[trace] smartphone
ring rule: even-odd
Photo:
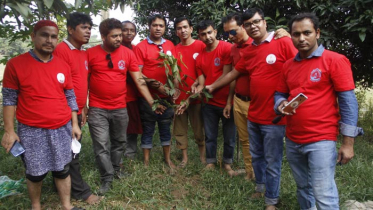
[[[282,108],[283,111],[289,113],[290,113],[295,109],[299,107],[304,101],[308,99],[303,93],[300,93],[295,97]]]
[[[24,153],[25,151],[24,147],[17,141],[16,140],[12,147],[10,151],[13,156],[16,157]]]

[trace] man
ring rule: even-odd
[[[165,88],[162,84],[165,84],[167,80],[167,76],[164,67],[160,67],[160,60],[157,60],[160,52],[170,55],[175,55],[174,50],[174,46],[172,42],[163,38],[166,27],[166,19],[161,15],[157,14],[148,18],[148,24],[150,33],[148,37],[137,45],[134,51],[136,55],[139,67],[145,77],[157,80],[159,85],[153,86],[150,90],[151,93],[157,95],[161,98],[166,100],[168,97],[166,93]],[[142,120],[143,133],[141,139],[141,148],[143,149],[144,159],[144,165],[148,167],[149,163],[150,151],[153,147],[152,140],[156,123],[158,124],[161,144],[163,148],[165,163],[169,166],[171,170],[175,169],[175,166],[171,160],[170,155],[171,134],[170,129],[172,118],[174,113],[172,107],[167,108],[162,115],[154,113],[149,105],[143,98],[139,98],[140,112],[141,122]]]
[[[274,209],[279,200],[279,193],[281,170],[283,146],[283,140],[285,129],[285,121],[279,121],[279,125],[275,125],[271,122],[276,116],[272,109],[272,105],[274,101],[273,97],[283,63],[295,55],[295,49],[292,44],[290,38],[273,39],[275,32],[267,32],[266,27],[267,27],[263,12],[260,9],[254,8],[247,11],[243,14],[243,23],[247,33],[253,40],[252,44],[244,50],[243,56],[232,71],[216,83],[206,88],[213,91],[219,87],[228,83],[237,78],[241,73],[248,72],[250,75],[250,96],[252,100],[250,104],[250,108],[248,112],[248,127],[250,146],[250,152],[252,156],[252,163],[256,180],[256,192],[250,197],[255,198],[261,198],[265,191],[265,197],[266,209]]]
[[[42,181],[50,170],[52,171],[63,209],[67,210],[73,208],[70,202],[70,192],[71,186],[69,172],[69,164],[71,160],[71,138],[79,139],[81,135],[77,118],[78,107],[76,103],[71,76],[70,67],[61,59],[52,55],[58,40],[58,27],[54,22],[47,20],[40,20],[35,25],[31,37],[34,48],[28,52],[9,60],[5,69],[3,83],[3,103],[4,135],[1,144],[8,152],[17,140],[25,149],[22,158],[26,169],[27,187],[31,203],[31,208],[37,210],[41,209],[40,201]],[[15,112],[18,122],[17,130],[18,136],[14,130],[14,120]],[[24,63],[28,64],[26,69]]]
[[[227,85],[214,93],[213,96],[202,109],[202,114],[204,122],[204,127],[206,135],[205,143],[206,149],[206,169],[213,169],[217,161],[216,157],[217,147],[218,128],[220,119],[222,120],[223,133],[224,139],[224,147],[223,156],[224,168],[230,176],[234,176],[238,174],[230,167],[233,161],[233,157],[235,144],[235,137],[236,129],[234,123],[233,114],[231,109],[234,89],[234,82],[230,85]],[[206,47],[197,58],[196,67],[199,75],[198,80],[199,84],[198,89],[206,84],[209,85],[211,84],[224,74],[228,73],[231,69],[231,64],[232,62],[230,56],[231,44],[226,42],[217,40],[216,37],[217,31],[215,28],[214,23],[210,20],[203,20],[197,26],[197,28],[199,39],[205,43]]]
[[[124,156],[132,160],[136,158],[135,157],[137,152],[137,140],[138,134],[142,134],[142,128],[140,115],[137,100],[138,96],[138,92],[135,84],[131,77],[127,75],[127,93],[126,98],[127,106],[129,121],[127,129],[127,142],[125,148]],[[122,45],[126,47],[131,50],[133,50],[132,42],[136,36],[137,32],[135,24],[129,21],[122,21]]]
[[[85,107],[86,107],[88,83],[87,81],[88,73],[88,65],[86,52],[82,48],[82,44],[87,44],[90,38],[91,30],[93,24],[91,19],[88,15],[81,13],[71,13],[67,20],[67,25],[68,37],[64,41],[57,45],[56,49],[54,52],[55,55],[63,59],[71,68],[71,74],[79,110],[78,113],[78,120],[80,128],[85,124],[87,115]],[[80,171],[79,154],[75,154],[70,164],[70,168],[69,172],[71,177],[71,196],[76,199],[85,201],[89,204],[94,204],[99,202],[101,198],[93,194],[89,186],[83,179]],[[77,140],[81,141],[81,138]]]
[[[180,74],[181,78],[185,80],[186,84],[178,86],[181,90],[180,95],[175,103],[179,105],[182,100],[186,100],[187,96],[186,92],[191,91],[191,88],[197,78],[197,72],[195,66],[197,57],[201,52],[205,45],[202,41],[193,39],[191,35],[193,31],[193,27],[190,20],[185,17],[175,19],[174,26],[176,33],[180,40],[180,43],[175,48],[176,54],[181,62],[179,64],[182,71]],[[177,144],[176,147],[182,151],[182,160],[179,167],[183,168],[187,165],[188,159],[187,151],[188,145],[188,118],[193,131],[195,140],[198,147],[201,163],[205,163],[205,138],[203,127],[203,122],[201,112],[201,102],[197,100],[191,103],[183,114],[179,115],[175,115],[173,131]]]
[[[246,176],[245,179],[250,180],[254,178],[254,174],[251,162],[251,155],[249,149],[249,136],[247,128],[247,116],[251,98],[250,97],[250,80],[249,75],[246,71],[236,79],[233,113],[234,115],[235,124],[237,128],[242,149],[243,158],[245,165]],[[250,46],[253,40],[248,36],[244,28],[243,24],[242,15],[237,13],[231,13],[222,19],[223,28],[225,37],[230,39],[234,43],[231,50],[231,54],[233,65],[234,66],[237,64],[241,57],[241,55],[246,47]],[[280,38],[286,36],[291,36],[283,29],[278,29],[275,33],[275,39]]]
[[[89,105],[88,120],[96,161],[100,172],[102,184],[99,190],[99,194],[104,195],[111,187],[113,178],[124,178],[125,174],[121,169],[119,165],[124,151],[124,145],[126,141],[126,132],[128,121],[128,116],[126,106],[126,81],[127,71],[129,71],[132,78],[140,92],[150,106],[153,104],[153,99],[150,95],[146,86],[142,84],[141,75],[139,71],[135,56],[132,51],[121,45],[122,39],[122,25],[120,21],[113,18],[104,20],[100,24],[99,29],[103,43],[87,50],[89,69]],[[160,106],[157,111],[162,109]]]
[[[275,97],[275,111],[287,116],[286,141],[286,148],[287,158],[297,185],[297,197],[301,209],[316,209],[316,204],[318,209],[339,209],[339,203],[338,192],[334,178],[336,161],[341,164],[346,164],[354,157],[353,145],[355,136],[362,134],[362,129],[357,127],[358,113],[358,106],[354,91],[354,84],[350,62],[345,56],[325,49],[322,45],[318,45],[317,41],[320,37],[319,20],[313,13],[303,13],[292,18],[289,23],[289,27],[293,43],[298,50],[298,54],[292,59],[285,62]],[[290,113],[281,110],[288,102],[300,93],[305,95],[309,98],[294,111]],[[343,136],[343,141],[337,156],[336,147],[338,128]],[[342,119],[339,123],[339,112]]]

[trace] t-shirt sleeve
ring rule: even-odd
[[[144,64],[144,53],[141,47],[139,46],[141,43],[140,44],[135,47],[137,48],[134,48],[134,53],[136,57],[137,63],[141,68]]]
[[[223,65],[227,65],[232,64],[231,50],[232,46],[232,45],[227,43],[227,44],[224,45],[222,57],[222,63]]]
[[[12,63],[13,62],[9,61],[6,66],[5,68],[3,80],[3,87],[8,88],[14,89],[17,90],[19,89],[19,82],[15,68]]]
[[[139,66],[137,62],[136,56],[135,55],[132,51],[128,50],[129,54],[130,61],[129,66],[129,71],[136,72],[140,71],[139,70]]]
[[[333,60],[330,66],[330,76],[333,83],[334,89],[335,91],[339,92],[353,90],[355,87],[353,79],[353,77],[351,69],[351,65],[348,59],[344,56],[341,56],[334,59]]]
[[[203,74],[202,67],[201,69],[202,63],[201,55],[199,55],[198,57],[197,55],[196,63],[196,67],[197,75],[199,76]]]
[[[86,55],[88,63],[88,74],[91,74],[92,72],[92,49],[93,48],[89,49],[86,51]]]
[[[242,73],[247,73],[246,70],[245,60],[243,56],[242,56],[235,66],[234,67],[236,70]]]
[[[67,68],[66,75],[67,73],[66,77],[66,81],[65,90],[73,89],[74,88],[72,79],[71,70],[70,65],[69,67],[66,63],[66,70]],[[62,62],[64,62],[63,60]]]

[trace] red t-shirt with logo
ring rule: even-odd
[[[73,85],[71,75],[71,71],[69,65],[63,60],[56,56],[48,63],[43,63],[36,60],[32,57],[30,53],[26,53],[9,60],[5,69],[3,81],[3,87],[18,90],[18,100],[16,112],[16,116],[18,121],[26,125],[34,127],[50,129],[56,129],[68,123],[71,119],[71,109],[68,105],[64,90],[68,90],[73,89]]]
[[[235,67],[237,71],[244,73],[249,71],[250,77],[250,96],[252,100],[250,104],[250,108],[248,112],[248,119],[255,123],[266,125],[272,124],[272,120],[276,117],[276,115],[273,109],[274,103],[274,95],[280,76],[283,64],[289,59],[295,57],[296,51],[290,38],[286,37],[277,40],[273,39],[269,42],[264,42],[257,46],[252,44],[244,49],[243,56]],[[285,119],[283,118],[277,125],[285,125]]]
[[[245,74],[241,74],[236,80],[236,82],[235,93],[236,93],[242,96],[250,96],[250,77],[248,73],[243,73]],[[231,51],[231,55],[233,63],[233,67],[234,66],[237,64],[241,57],[241,55],[246,47],[250,46],[253,40],[250,37],[245,43],[240,46],[236,45],[238,44],[233,44]]]
[[[209,85],[216,81],[223,73],[223,69],[224,65],[228,65],[232,63],[232,60],[230,56],[231,48],[232,46],[229,42],[219,41],[218,46],[212,52],[208,52],[204,49],[197,58],[196,65],[198,76],[202,74],[205,76],[205,85]],[[227,100],[229,93],[230,86],[229,84],[213,92],[213,98],[208,101],[208,104],[224,108],[226,106]]]
[[[141,42],[135,47],[134,52],[136,56],[138,64],[141,68],[142,65],[142,72],[147,78],[151,78],[159,81],[163,84],[166,84],[167,78],[165,68],[160,66],[162,63],[162,61],[157,59],[159,56],[160,48],[155,44],[149,44],[147,38]],[[172,42],[166,39],[162,46],[163,52],[166,54],[175,56],[175,48]],[[149,89],[151,94],[157,94],[161,99],[169,96],[164,95],[153,89]]]
[[[325,49],[321,57],[313,57],[310,59],[305,59],[298,61],[291,59],[284,64],[279,83],[276,90],[283,93],[289,93],[289,101],[301,92],[309,98],[298,107],[295,114],[291,116],[287,116],[287,121],[286,134],[289,139],[300,144],[306,144],[323,140],[337,140],[339,115],[336,92],[349,91],[355,88],[351,69],[351,65],[348,59],[342,55]]]
[[[69,46],[64,42],[60,42],[62,43],[58,44],[54,52],[54,54],[62,59],[70,66],[71,70],[71,74],[74,87],[74,91],[76,96],[76,101],[78,105],[79,109],[78,115],[80,114],[85,105],[87,101],[88,85],[87,76],[88,78],[88,66],[87,55],[85,51],[76,49],[71,50]]]
[[[185,78],[185,83],[186,81],[187,85],[181,85],[180,83],[179,88],[183,90],[181,90],[179,98],[178,98],[175,103],[180,105],[181,100],[187,99],[189,95],[185,93],[191,90],[191,87],[195,80],[197,79],[196,60],[198,56],[202,51],[204,49],[205,45],[202,41],[198,40],[195,40],[191,45],[185,46],[180,43],[175,47],[176,54],[180,62],[180,59],[183,63],[179,62],[179,66],[181,67],[182,72],[180,72],[181,79]],[[195,100],[191,103],[193,104],[200,103],[200,101],[199,100]],[[185,75],[189,75],[186,78]]]
[[[126,88],[127,71],[131,71],[135,72],[139,70],[134,53],[126,47],[121,46],[113,52],[111,54],[111,59],[113,64],[113,68],[109,68],[108,65],[109,60],[106,60],[107,53],[102,49],[101,44],[87,50],[90,77],[89,86],[89,106],[112,110],[126,107],[126,100],[127,86]]]

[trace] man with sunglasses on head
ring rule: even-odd
[[[249,149],[249,136],[247,128],[247,116],[250,103],[251,100],[250,95],[250,79],[248,73],[244,73],[236,79],[234,102],[233,111],[235,123],[237,128],[240,142],[241,143],[243,158],[245,165],[246,176],[245,179],[250,180],[254,179],[254,174],[251,161],[251,155]],[[231,13],[222,19],[222,21],[224,32],[224,37],[230,39],[234,43],[231,49],[231,54],[233,65],[234,66],[238,63],[245,48],[249,46],[254,40],[248,36],[243,25],[242,14],[235,13]],[[286,30],[282,29],[278,29],[275,33],[275,39],[280,38],[286,36],[290,36]]]
[[[174,26],[176,33],[180,40],[180,43],[175,47],[177,56],[180,62],[179,64],[182,71],[180,75],[188,85],[180,85],[179,88],[182,89],[178,98],[175,102],[176,104],[180,104],[182,100],[187,99],[186,91],[191,91],[192,86],[197,78],[196,63],[196,59],[206,45],[202,41],[193,39],[192,37],[193,27],[190,20],[185,17],[179,17],[174,21]],[[203,127],[203,123],[201,111],[201,103],[199,100],[195,100],[190,104],[185,112],[181,114],[176,113],[173,126],[173,131],[176,141],[176,147],[182,151],[182,160],[179,166],[181,168],[185,167],[188,161],[187,149],[188,147],[188,124],[188,118],[193,131],[196,144],[197,142],[201,163],[205,164],[205,137]]]
[[[126,106],[126,95],[127,89],[126,84],[127,72],[129,71],[132,78],[140,92],[142,94],[149,106],[153,106],[153,99],[144,83],[136,61],[136,58],[132,51],[121,45],[122,39],[122,23],[118,20],[113,18],[109,18],[100,23],[99,29],[103,43],[87,50],[89,71],[89,101],[88,122],[93,144],[94,153],[101,177],[102,184],[99,190],[99,194],[103,195],[110,189],[114,178],[124,178],[126,174],[120,169],[120,162],[123,154],[126,141],[126,133],[128,122],[128,116]],[[159,113],[162,111],[164,107],[158,106],[156,112]]]
[[[275,205],[279,202],[280,181],[283,147],[283,140],[285,132],[285,121],[283,120],[276,125],[271,122],[276,116],[273,110],[274,99],[273,98],[277,85],[281,71],[282,65],[289,59],[295,56],[296,50],[292,44],[290,38],[286,37],[279,39],[274,39],[274,32],[268,32],[266,23],[262,9],[253,8],[246,11],[243,15],[243,24],[247,33],[254,41],[249,46],[245,48],[240,59],[233,70],[227,74],[224,78],[206,88],[212,92],[216,89],[227,84],[242,74],[248,72],[250,76],[250,94],[251,100],[247,123],[249,136],[250,147],[250,151],[252,158],[252,165],[254,170],[256,182],[255,193],[250,197],[253,199],[265,196],[266,210],[275,209]]]
[[[167,23],[165,17],[159,14],[148,17],[148,24],[150,33],[148,37],[137,45],[134,50],[138,63],[140,69],[145,77],[157,81],[155,82],[151,82],[150,87],[150,92],[155,95],[157,95],[161,98],[166,100],[169,98],[165,90],[164,84],[167,82],[167,76],[164,67],[160,67],[161,60],[157,60],[161,52],[170,55],[175,55],[174,46],[172,42],[163,38],[166,28]],[[141,121],[142,119],[143,133],[141,139],[141,147],[143,150],[145,167],[149,165],[150,151],[153,146],[152,141],[156,123],[158,124],[160,139],[163,150],[165,163],[173,170],[175,167],[170,157],[170,153],[171,135],[170,128],[174,112],[172,107],[168,107],[163,114],[156,114],[152,111],[152,107],[142,98],[139,98],[140,111]]]
[[[55,55],[63,59],[71,68],[71,72],[75,95],[76,95],[76,100],[79,108],[78,115],[79,127],[83,126],[86,122],[87,109],[86,108],[88,85],[88,65],[86,52],[82,47],[83,44],[87,44],[90,38],[92,25],[93,25],[92,20],[88,15],[76,12],[75,13],[71,13],[67,19],[67,27],[68,37],[62,43],[58,44],[54,52]],[[89,204],[94,204],[99,202],[101,198],[93,194],[89,186],[83,179],[80,171],[79,154],[74,154],[72,161],[70,163],[70,167],[69,171],[71,178],[71,196],[77,199],[81,199],[85,201]],[[77,140],[81,141],[82,137]]]
[[[126,98],[127,106],[129,121],[127,129],[127,140],[125,148],[124,156],[132,160],[136,158],[135,157],[137,152],[137,138],[139,134],[142,134],[142,128],[138,102],[138,91],[132,77],[129,76],[129,72],[127,72],[127,93]],[[126,47],[131,50],[135,47],[132,42],[136,36],[137,32],[136,25],[132,22],[127,20],[122,22],[122,45]]]

